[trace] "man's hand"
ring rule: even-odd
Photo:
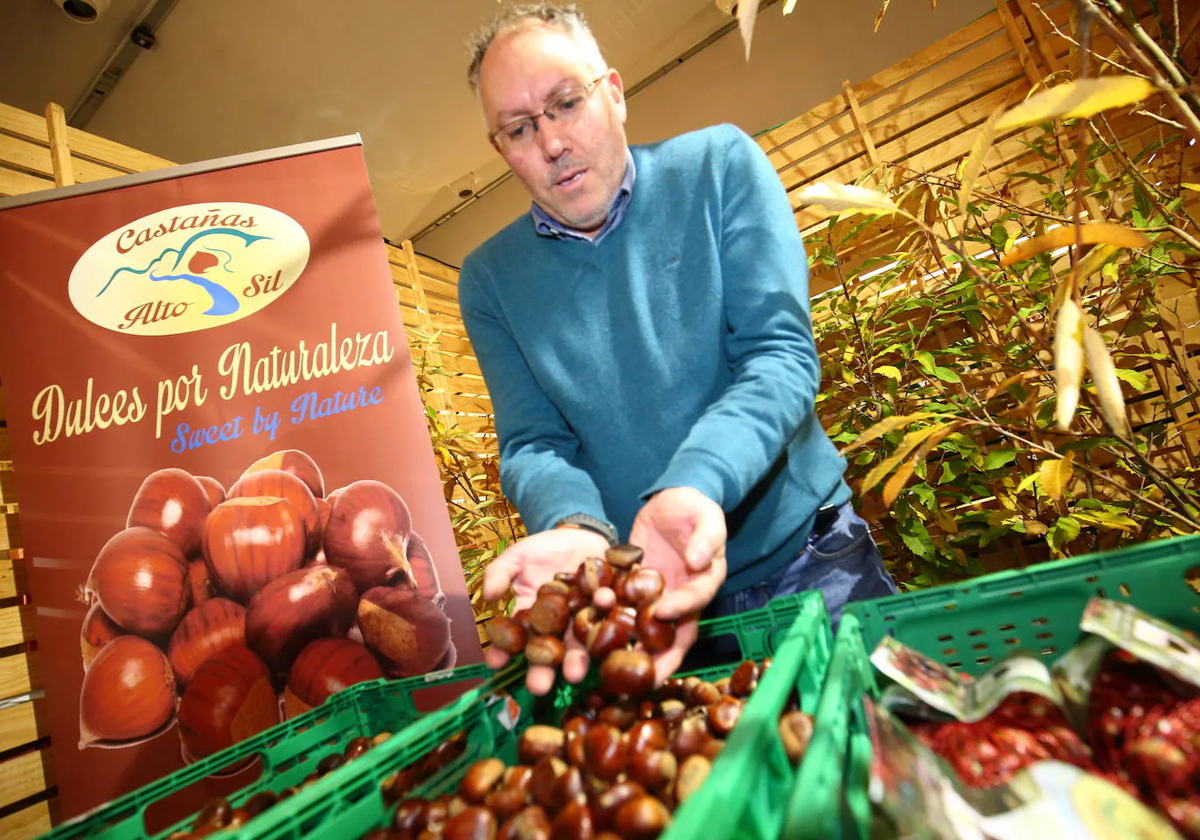
[[[532,535],[516,542],[490,563],[485,573],[483,597],[488,600],[499,600],[511,587],[515,594],[515,611],[532,606],[539,586],[549,581],[559,572],[575,573],[587,557],[603,557],[609,541],[595,532],[574,528],[557,528]],[[566,650],[561,670],[568,681],[577,683],[587,675],[589,660],[583,644],[569,628],[564,641]],[[532,694],[543,695],[552,688],[556,676],[554,667],[531,665],[528,670],[527,685]],[[486,664],[494,670],[507,665],[510,656],[492,645],[483,652]]]
[[[664,620],[678,620],[675,642],[669,649],[655,656],[656,684],[660,684],[678,669],[686,653],[697,638],[699,613],[712,601],[726,577],[725,551],[727,534],[724,513],[718,504],[693,487],[675,487],[662,490],[653,496],[637,515],[631,532],[630,543],[643,549],[642,565],[656,569],[664,576],[664,593],[655,608],[655,616]]]

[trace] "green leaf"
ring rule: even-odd
[[[1049,530],[1047,540],[1051,548],[1056,551],[1061,551],[1062,547],[1079,536],[1081,528],[1081,522],[1076,518],[1069,516],[1064,516],[1059,518]]]
[[[875,452],[871,450],[865,450],[855,457],[854,462],[856,466],[863,466],[871,462],[875,457]]]
[[[915,359],[925,372],[932,375],[935,367],[933,355],[930,351],[917,351],[914,355]]]
[[[934,490],[926,483],[920,483],[909,488],[914,495],[916,495],[925,506],[931,509],[936,509],[936,498]]]
[[[922,523],[912,515],[901,520],[898,528],[902,540],[906,547],[914,554],[920,557],[928,559],[933,555],[935,548],[932,538]]]
[[[984,460],[982,469],[986,471],[999,468],[1015,460],[1016,454],[1018,450],[1014,448],[1006,448],[1004,449],[997,449],[988,453]]]
[[[954,480],[965,473],[968,466],[965,460],[956,458],[945,461],[942,465],[942,471],[937,484],[944,484]]]
[[[1147,389],[1150,381],[1148,376],[1142,372],[1130,369],[1116,369],[1115,372],[1118,378],[1130,384],[1135,390],[1142,391]]]
[[[935,366],[932,372],[935,377],[943,381],[951,383],[961,383],[961,378],[957,372],[950,368],[941,366]]]

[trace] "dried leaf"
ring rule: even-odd
[[[882,6],[877,13],[874,22],[873,32],[877,32],[890,4],[891,0],[883,0]]]
[[[1036,94],[1010,110],[998,123],[997,130],[1001,131],[1033,125],[1055,118],[1061,119],[1091,116],[1101,111],[1133,104],[1148,98],[1155,93],[1155,86],[1146,79],[1125,74],[1081,79],[1053,87]]]
[[[1187,182],[1183,182],[1179,185],[1182,187],[1192,191],[1200,192],[1200,184]]]
[[[1022,381],[1035,378],[1041,375],[1040,371],[1024,371],[1008,377],[988,390],[984,398],[985,402],[992,399],[1012,385],[1016,384]]]
[[[934,415],[926,412],[917,412],[909,415],[898,415],[886,418],[878,422],[866,430],[854,441],[842,450],[843,456],[862,445],[877,439],[894,430]]]
[[[960,427],[962,422],[953,422],[929,427],[907,435],[893,457],[900,458],[907,454],[915,444],[920,443],[919,447],[908,462],[901,467],[885,486],[883,493],[883,501],[886,506],[890,507],[899,493],[913,473],[917,465],[924,461],[935,446]]]
[[[915,457],[900,467],[885,485],[882,498],[885,506],[890,507],[913,473],[917,462]]]
[[[1055,377],[1057,399],[1056,420],[1058,428],[1064,431],[1068,430],[1078,404],[1080,386],[1082,381],[1084,360],[1083,345],[1083,328],[1082,313],[1078,304],[1073,298],[1068,298],[1059,309],[1054,339]]]
[[[1044,460],[1039,469],[1039,480],[1043,491],[1052,499],[1056,500],[1062,497],[1074,473],[1074,452],[1068,452],[1063,458]]]
[[[742,0],[738,3],[737,14],[739,28],[745,47],[745,60],[749,62],[754,27],[758,11],[759,0]]]
[[[995,109],[980,129],[963,165],[958,203],[960,211],[965,213],[971,194],[988,152],[996,135],[996,125],[1004,113],[1007,106],[1007,101]]]
[[[1021,242],[1004,253],[999,261],[1003,268],[1018,262],[1030,259],[1038,254],[1051,251],[1074,244],[1076,240],[1075,228],[1065,225]],[[1081,238],[1082,244],[1096,245],[1101,244],[1127,248],[1145,248],[1152,243],[1142,232],[1114,223],[1106,222],[1092,222],[1081,226]]]
[[[1096,387],[1102,413],[1112,430],[1121,437],[1128,436],[1129,430],[1124,401],[1115,365],[1101,335],[1094,328],[1087,326],[1084,331],[1083,342],[1088,365],[1092,373],[1092,379]]]
[[[801,203],[820,206],[833,213],[903,213],[890,198],[872,189],[849,185],[841,185],[829,182],[821,182],[802,188],[796,196]]]
[[[797,0],[786,0],[783,10],[783,15],[789,15],[794,10]]]

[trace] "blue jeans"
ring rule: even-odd
[[[772,599],[814,589],[821,591],[835,629],[846,604],[851,601],[872,599],[897,593],[897,588],[883,565],[882,559],[866,522],[855,512],[852,503],[848,502],[839,507],[837,520],[826,532],[809,541],[796,560],[764,581],[733,593],[717,596],[703,614],[704,619],[739,613],[763,607]]]

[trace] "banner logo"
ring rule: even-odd
[[[132,335],[170,335],[198,331],[240,320],[269,306],[299,278],[309,260],[310,244],[306,232],[295,220],[278,210],[255,204],[218,202],[174,207],[144,217],[114,230],[92,245],[76,263],[69,281],[69,295],[75,309],[91,322],[114,331]]]

